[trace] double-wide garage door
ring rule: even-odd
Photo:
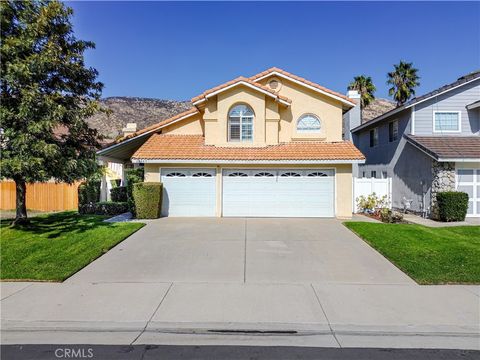
[[[237,169],[223,170],[222,199],[222,216],[269,217],[333,217],[335,212],[334,207],[334,170],[316,169],[303,170],[293,169],[257,169],[253,170]],[[216,193],[215,170],[211,169],[162,169],[161,177],[164,187],[164,198],[162,208],[162,216],[215,216]]]

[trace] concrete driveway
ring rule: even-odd
[[[229,282],[283,284],[302,283],[413,284],[412,280],[335,219],[186,218],[164,218],[151,222],[144,228],[69,279],[67,283],[88,282],[92,283],[113,282]]]

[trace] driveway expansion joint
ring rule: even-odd
[[[332,335],[340,348],[342,348],[342,346],[336,336],[335,332],[332,327],[329,319],[324,309],[317,293],[312,283],[310,286],[312,289],[319,305],[327,321],[328,326],[330,329]]]
[[[155,309],[151,316],[147,321],[147,322],[144,327],[138,335],[130,344],[131,345],[133,345],[140,337],[146,330],[148,326],[160,307],[164,300],[167,296],[169,292],[173,285],[173,282],[172,282],[165,293],[161,300]]]

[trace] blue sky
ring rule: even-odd
[[[376,97],[387,97],[386,74],[401,59],[413,62],[418,69],[422,80],[417,95],[453,81],[461,75],[480,68],[480,3],[418,2],[391,3],[377,2],[229,2],[67,2],[75,11],[73,22],[77,38],[94,41],[97,47],[86,54],[86,63],[100,71],[100,80],[105,83],[104,96],[133,96],[180,100],[189,99],[207,89],[241,75],[250,76],[272,66],[276,66],[343,93],[354,75],[365,74],[371,76],[377,88]]]

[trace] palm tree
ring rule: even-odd
[[[349,84],[348,89],[351,90],[357,90],[361,97],[361,108],[365,108],[367,106],[375,99],[374,92],[376,91],[376,87],[374,85],[370,76],[361,75],[354,77],[353,81]]]
[[[395,70],[393,72],[389,72],[387,76],[388,77],[387,84],[392,86],[389,90],[389,95],[393,97],[399,107],[411,98],[415,93],[414,88],[420,85],[419,81],[417,81],[421,78],[417,75],[418,69],[413,67],[413,63],[408,63],[400,60],[400,64],[394,65]]]

